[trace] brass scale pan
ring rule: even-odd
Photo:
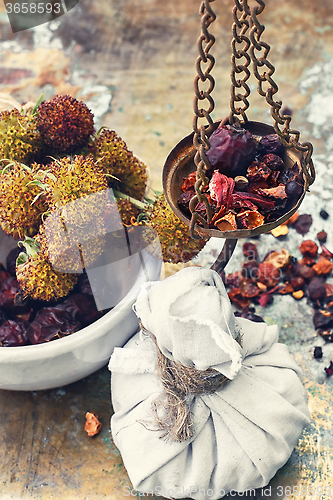
[[[217,229],[208,229],[195,224],[195,229],[209,237],[214,237],[227,239],[225,245],[213,268],[219,270],[224,268],[231,256],[234,248],[239,238],[250,238],[270,231],[290,218],[296,211],[302,202],[309,185],[309,179],[302,167],[300,153],[286,147],[283,159],[285,164],[285,170],[291,167],[296,163],[304,181],[303,192],[299,198],[295,200],[293,206],[283,215],[274,221],[260,225],[252,229],[241,229],[226,231],[221,231]],[[194,156],[196,151],[193,145],[193,138],[194,132],[182,139],[170,153],[165,163],[163,170],[163,187],[166,199],[174,213],[185,223],[189,226],[190,220],[187,215],[182,212],[179,207],[177,201],[182,192],[181,187],[184,179],[191,173],[197,170],[194,161]],[[260,122],[249,121],[241,126],[247,130],[258,140],[263,136],[276,133],[274,127]],[[214,125],[216,130],[220,122],[216,122]]]

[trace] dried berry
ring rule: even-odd
[[[321,210],[319,215],[325,220],[327,220],[329,216],[328,212],[325,210],[323,209]]]
[[[300,247],[299,247],[302,254],[302,255],[307,256],[312,256],[312,257],[316,256],[318,251],[318,247],[316,243],[311,240],[306,240],[301,243]]]
[[[28,324],[26,321],[18,320],[14,321],[9,319],[4,323],[0,326],[0,344],[2,347],[6,347],[21,346],[27,344],[27,328]]]
[[[284,147],[281,141],[281,140],[277,134],[271,134],[264,136],[260,139],[259,146],[259,150],[262,155],[271,154],[271,153],[276,155],[279,156],[283,155],[284,151]]]
[[[281,157],[275,154],[269,153],[271,154],[267,154],[262,157],[261,162],[262,162],[267,165],[267,167],[273,171],[281,171],[284,167],[284,163]]]
[[[67,311],[54,308],[55,307],[45,307],[39,310],[33,322],[28,326],[27,335],[32,344],[38,344],[42,343],[71,334],[79,330],[81,327],[80,323],[71,316]]]
[[[255,142],[251,134],[247,130],[240,128],[236,128],[230,125],[226,125],[216,129],[210,137],[210,148],[206,155],[211,166],[210,173],[217,169],[223,174],[234,177],[238,175],[245,175],[248,166],[254,159],[256,151],[256,147]]]
[[[294,224],[294,227],[298,233],[299,233],[303,236],[308,232],[310,227],[312,223],[312,216],[309,214],[304,214],[299,216],[297,220]]]
[[[325,243],[327,239],[327,233],[323,230],[324,231],[320,231],[317,235],[317,237],[320,243]]]
[[[292,277],[290,281],[292,287],[294,291],[297,291],[303,289],[305,285],[305,283],[304,279],[300,276],[296,277]]]
[[[314,276],[315,273],[314,272],[313,268],[304,264],[298,263],[295,270],[296,275],[301,277],[305,280],[307,281],[311,280]]]
[[[325,297],[326,293],[326,292],[323,279],[318,277],[313,277],[315,278],[312,278],[308,286],[307,292],[310,299],[314,301],[316,301],[321,299]]]
[[[292,198],[296,198],[296,199],[300,197],[303,191],[303,186],[301,185],[297,182],[293,180],[292,180],[288,182],[287,183],[285,187],[285,191],[287,195],[288,196]]]
[[[314,349],[313,357],[316,359],[321,359],[323,355],[322,348],[320,346],[316,346]]]

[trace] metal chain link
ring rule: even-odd
[[[309,142],[299,143],[300,132],[290,128],[291,115],[281,115],[280,112],[282,105],[282,101],[275,101],[273,97],[278,91],[278,87],[272,77],[276,69],[267,58],[271,47],[260,39],[265,28],[258,20],[257,16],[264,10],[265,4],[263,0],[254,0],[259,4],[251,9],[251,18],[250,22],[251,26],[250,33],[251,46],[249,51],[252,59],[254,68],[253,72],[258,81],[257,89],[259,94],[265,97],[267,102],[271,107],[271,114],[273,118],[275,130],[285,147],[290,148],[301,153],[301,163],[309,185],[313,183],[315,179],[315,171],[311,157],[313,150],[313,145]],[[262,57],[256,57],[256,51],[260,52],[263,48],[263,53]],[[266,91],[263,88],[263,82],[267,82],[269,86]],[[260,72],[258,68],[262,68],[265,70]],[[243,0],[243,4],[247,2],[247,0]]]
[[[214,124],[210,115],[214,108],[214,101],[211,94],[215,86],[215,82],[213,77],[210,73],[215,63],[215,59],[209,52],[215,41],[215,37],[207,30],[216,17],[216,16],[209,4],[216,0],[203,0],[200,6],[199,14],[201,15],[201,34],[197,42],[198,46],[199,56],[196,62],[197,75],[194,81],[194,108],[193,131],[194,131],[193,144],[196,150],[194,161],[196,168],[196,179],[195,188],[196,194],[191,200],[189,206],[192,215],[190,226],[190,234],[192,238],[197,239],[194,233],[194,227],[197,221],[200,221],[206,228],[212,217],[211,208],[207,197],[203,192],[209,182],[209,180],[205,173],[210,166],[205,153],[210,149],[210,144],[208,138],[214,129]],[[195,210],[196,204],[202,202],[206,205],[207,221]],[[199,108],[199,101],[208,100],[208,109]],[[208,87],[206,91],[199,88],[199,82],[205,82],[208,81]],[[206,127],[198,124],[200,118],[205,118],[208,124]],[[205,69],[201,66],[206,63]]]
[[[249,20],[247,19],[251,14],[250,9],[246,0],[244,0],[241,4],[239,0],[234,0],[235,4],[232,13],[234,22],[232,26],[233,39],[231,45],[232,49],[231,66],[231,83],[232,81],[230,105],[231,112],[229,118],[229,123],[234,124],[236,120],[236,115],[241,115],[244,123],[248,121],[245,111],[250,107],[247,98],[250,94],[250,89],[246,82],[249,78],[251,73],[248,67],[251,62],[251,58],[248,52],[248,50],[251,44],[250,39],[245,35],[249,27]],[[234,103],[243,101],[243,106],[236,107]],[[237,64],[237,60],[245,58],[244,64]],[[244,72],[245,76],[241,79],[235,76]],[[244,88],[244,93],[236,93],[236,89],[239,89]],[[243,46],[245,42],[245,47],[237,48],[237,44]],[[238,11],[241,15],[238,19],[237,15]]]

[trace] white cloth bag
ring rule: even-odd
[[[116,348],[110,360],[111,380],[111,391],[114,413],[111,419],[111,428],[114,441],[120,452],[135,490],[149,494],[161,495],[168,498],[218,499],[231,491],[241,492],[265,486],[288,459],[303,429],[309,422],[305,391],[299,377],[299,371],[286,346],[278,343],[278,328],[240,318],[235,318],[222,281],[217,273],[207,269],[191,267],[183,270],[161,282],[147,284],[138,297],[135,309],[144,326],[155,335],[160,349],[166,357],[201,370],[211,367],[226,375],[231,380],[215,393],[192,396],[187,401],[191,409],[195,435],[183,442],[171,442],[161,437],[162,432],[156,429],[152,405],[157,398],[163,397],[163,387],[156,373],[156,347],[151,338],[142,332],[137,333],[123,348]],[[234,339],[241,334],[241,347]]]

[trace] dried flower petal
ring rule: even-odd
[[[226,231],[235,230],[237,229],[237,225],[235,216],[232,212],[228,212],[224,217],[215,222],[215,226],[222,231]]]
[[[241,309],[248,307],[250,303],[250,299],[245,297],[240,293],[240,289],[236,287],[235,287],[228,292],[229,299],[238,307]]]
[[[294,298],[298,300],[302,298],[304,296],[304,292],[302,290],[298,290],[298,291],[293,292],[293,294],[292,294]]]
[[[99,422],[97,414],[93,412],[87,412],[85,416],[86,416],[86,421],[84,430],[86,431],[89,437],[95,436],[95,435],[99,433],[103,425]]]
[[[283,199],[287,198],[287,195],[285,189],[285,185],[281,184],[276,187],[269,188],[267,189],[263,189],[259,188],[258,190],[258,194],[260,195],[272,197],[278,199]]]
[[[196,172],[194,172],[187,175],[189,176],[183,179],[183,183],[181,187],[181,189],[183,192],[187,191],[192,188],[193,190],[196,180]]]
[[[325,257],[327,259],[331,259],[333,256],[333,254],[323,245],[321,245],[322,251],[320,255],[320,257]]]
[[[332,270],[333,266],[332,262],[323,257],[321,257],[316,264],[313,265],[313,268],[317,275],[325,275],[329,274]]]
[[[225,205],[227,209],[230,207],[232,199],[231,197],[234,189],[235,183],[234,179],[222,174],[217,170],[215,170],[209,183],[209,191],[212,199],[216,202],[218,207]]]
[[[252,229],[256,227],[261,226],[264,222],[264,217],[256,210],[247,210],[237,214],[237,218],[240,222],[240,226],[248,229]]]
[[[287,249],[282,249],[279,251],[274,251],[269,254],[264,261],[266,263],[271,263],[276,268],[282,268],[286,266],[289,262],[290,255]]]
[[[260,291],[256,284],[253,280],[246,278],[242,279],[239,284],[239,289],[242,296],[250,298],[258,296]]]
[[[289,231],[289,227],[288,229],[287,225],[281,224],[283,225],[278,226],[270,231],[273,236],[277,238],[281,236],[285,236]]]

